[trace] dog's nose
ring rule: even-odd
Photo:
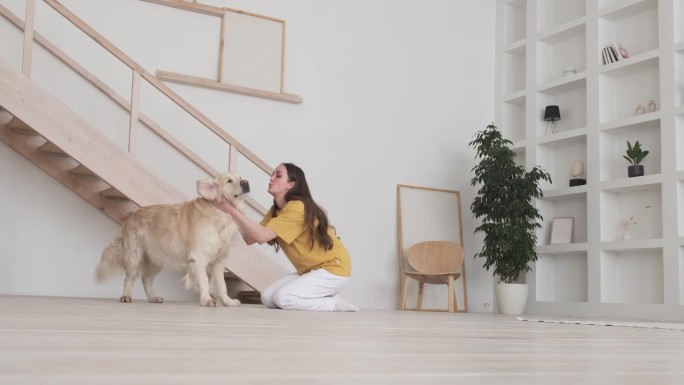
[[[250,192],[249,182],[246,180],[241,180],[240,183],[241,188],[242,186],[243,193],[247,193]]]

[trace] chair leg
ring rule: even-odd
[[[406,310],[406,298],[408,282],[409,276],[405,274],[402,274],[401,287],[400,309],[401,310]]]
[[[423,309],[422,308],[422,304],[424,287],[424,282],[420,282],[419,285],[419,290],[418,294],[417,305],[416,309],[419,310]]]
[[[453,276],[449,275],[448,280],[448,304],[449,312],[455,312],[457,309],[455,293],[454,288],[454,280]]]

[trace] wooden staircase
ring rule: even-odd
[[[9,123],[0,126],[0,140],[120,225],[129,214],[141,207],[153,204],[182,202],[189,199],[174,187],[159,179],[142,164],[128,153],[116,147],[110,140],[71,110],[19,72],[0,59],[0,106],[4,113],[13,115]],[[241,237],[236,237],[236,243],[225,267],[232,273],[228,277],[235,277],[260,292],[273,281],[288,273],[287,269],[255,248],[247,246]]]
[[[160,179],[132,154],[116,145],[95,127],[22,73],[0,58],[0,115],[9,113],[12,117],[7,124],[0,124],[0,140],[116,222],[121,224],[130,213],[141,207],[156,204],[172,204],[190,199],[172,185]],[[131,126],[142,123],[211,175],[219,174],[212,167],[161,128],[138,108],[139,86],[134,85],[130,103],[78,64],[36,31],[31,30],[27,33],[26,24],[0,4],[0,14],[33,39],[24,39],[24,51],[29,53],[31,44],[35,41],[86,79],[131,114]],[[146,81],[167,96],[230,146],[231,159],[239,153],[270,175],[272,169],[203,114],[139,65],[55,0],[42,0],[67,19],[133,70],[133,83]],[[257,248],[248,247],[241,237],[237,237],[226,267],[233,275],[257,291],[261,291],[272,282],[290,272],[286,268],[264,254]],[[246,202],[261,213],[266,209],[249,197]],[[31,54],[24,55],[25,63],[31,59]]]

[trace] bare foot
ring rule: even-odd
[[[334,311],[349,312],[356,312],[360,310],[358,307],[350,303],[343,298],[339,295],[334,296],[336,303],[335,301]]]

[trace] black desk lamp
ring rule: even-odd
[[[544,119],[547,123],[545,134],[548,134],[549,127],[550,125],[552,134],[556,134],[557,132],[556,121],[560,120],[560,113],[558,105],[550,105],[545,107]]]

